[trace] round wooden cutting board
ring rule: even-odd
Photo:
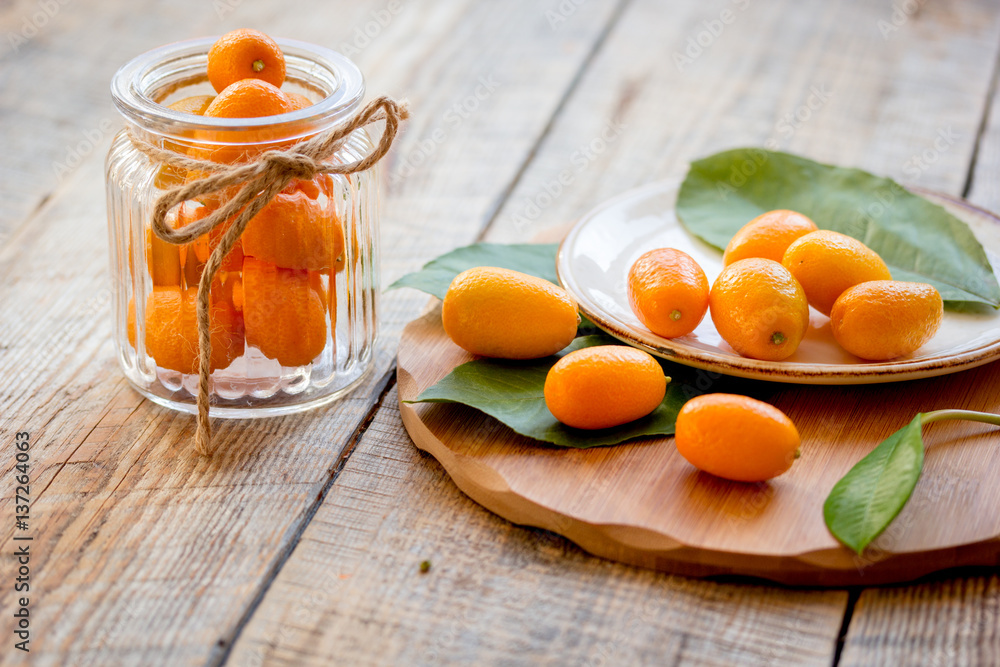
[[[787,474],[763,484],[730,483],[695,470],[676,451],[672,438],[650,438],[621,445],[584,450],[557,448],[521,436],[475,409],[453,404],[406,404],[471,356],[452,343],[443,331],[437,302],[403,331],[398,358],[398,384],[402,419],[415,444],[435,457],[466,495],[512,522],[546,529],[561,534],[595,555],[650,568],[693,576],[725,574],[751,575],[794,585],[835,586],[905,581],[952,566],[1000,565],[1000,430],[971,422],[942,422],[925,427],[926,456],[924,473],[910,501],[888,530],[860,557],[838,544],[825,527],[821,505],[835,482],[879,442],[912,419],[916,412],[950,407],[989,411],[1000,409],[1000,361],[944,377],[884,385],[817,387],[731,379],[701,371],[676,370],[702,391],[743,391],[764,398],[786,412],[800,428],[803,455]]]

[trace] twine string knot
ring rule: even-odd
[[[196,448],[200,454],[210,456],[212,452],[209,412],[210,399],[209,388],[211,345],[209,309],[211,285],[223,261],[240,238],[251,220],[294,180],[311,180],[321,174],[353,174],[368,170],[387,154],[398,131],[400,123],[408,117],[407,104],[380,96],[345,123],[284,150],[269,150],[250,163],[230,164],[198,159],[155,145],[129,128],[129,137],[134,147],[154,162],[205,175],[197,179],[174,187],[160,194],[153,205],[151,227],[156,235],[165,242],[176,245],[190,243],[224,223],[231,221],[207,260],[199,281],[196,301],[199,349],[198,425],[196,435]],[[236,193],[205,218],[176,230],[167,223],[167,213],[182,202],[210,195],[226,195],[234,188]],[[385,122],[380,138],[373,150],[353,162],[342,163],[331,161],[355,131],[379,122]]]

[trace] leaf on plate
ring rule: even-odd
[[[909,499],[920,477],[924,456],[924,449],[921,432],[923,414],[917,414],[910,423],[890,436],[859,462],[835,485],[824,503],[824,519],[831,533],[844,544],[860,555],[867,545],[886,529]]]
[[[389,290],[404,287],[412,287],[443,299],[454,277],[467,269],[483,266],[489,266],[514,270],[541,278],[559,285],[555,267],[558,244],[511,244],[477,243],[472,245],[456,249],[441,256],[424,265],[421,270],[404,276],[389,286]]]
[[[1000,305],[1000,288],[983,248],[966,224],[936,204],[908,191],[894,181],[857,169],[825,165],[798,156],[756,148],[741,148],[718,153],[693,163],[681,187],[676,204],[678,217],[693,234],[721,250],[746,222],[767,211],[777,209],[793,209],[810,217],[820,228],[834,230],[859,239],[882,256],[896,280],[926,282],[936,286],[945,301],[986,303],[995,307]]]
[[[543,391],[546,374],[559,358],[572,351],[597,345],[620,344],[607,335],[593,335],[578,338],[569,346],[556,355],[528,362],[515,362],[492,359],[478,359],[458,366],[447,376],[423,392],[413,402],[461,403],[477,409],[499,420],[521,435],[561,446],[580,448],[617,444],[636,437],[673,434],[677,413],[688,397],[697,394],[679,383],[668,383],[666,396],[658,408],[645,417],[618,427],[593,431],[572,428],[559,423],[547,408]]]

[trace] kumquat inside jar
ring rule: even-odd
[[[150,400],[173,409],[196,413],[200,379],[198,293],[206,264],[234,219],[249,203],[232,212],[233,217],[186,243],[167,242],[154,228],[152,213],[163,194],[214,175],[150,158],[137,144],[196,160],[206,160],[227,167],[248,165],[269,151],[284,151],[341,125],[356,114],[365,91],[362,74],[353,62],[332,50],[296,41],[278,39],[286,70],[279,90],[293,105],[259,117],[226,117],[221,99],[205,72],[213,39],[197,39],[168,45],[139,56],[121,68],[113,79],[111,94],[127,125],[112,143],[106,164],[115,350],[128,381]],[[206,295],[211,347],[208,388],[213,417],[251,417],[291,413],[332,402],[359,383],[373,365],[379,280],[377,170],[370,167],[354,173],[321,173],[293,178],[252,216],[219,266]],[[232,184],[182,200],[161,215],[164,225],[175,231],[204,220],[241,197],[241,184]],[[334,165],[356,163],[373,152],[374,142],[364,126],[352,130],[326,161]]]

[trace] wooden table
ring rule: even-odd
[[[370,93],[408,97],[414,115],[386,165],[382,227],[383,285],[448,249],[482,239],[519,242],[565,222],[629,187],[683,174],[692,159],[735,145],[767,145],[892,176],[1000,210],[1000,104],[996,98],[1000,45],[1000,6],[993,0],[885,1],[511,0],[507,2],[364,0],[300,3],[174,0],[156,3],[10,0],[0,4],[0,111],[4,159],[0,165],[0,441],[3,445],[0,659],[4,664],[354,664],[935,664],[1000,664],[1000,579],[995,571],[953,572],[915,585],[857,590],[794,590],[742,580],[709,582],[659,574],[591,557],[558,536],[509,524],[465,498],[431,458],[416,451],[399,421],[393,368],[399,333],[427,299],[410,289],[386,294],[381,301],[381,335],[375,375],[339,405],[309,414],[244,423],[216,421],[219,455],[207,461],[192,452],[193,420],[150,404],[129,388],[112,358],[102,157],[120,124],[107,90],[113,72],[132,56],[163,43],[248,26],[345,50],[362,66]],[[30,655],[14,650],[14,433],[31,437]]]

